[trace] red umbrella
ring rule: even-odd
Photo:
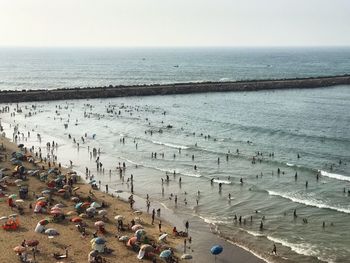
[[[50,212],[50,214],[55,215],[59,215],[63,213],[62,211],[58,210],[54,210]]]
[[[81,207],[89,207],[91,203],[87,202],[84,202]]]
[[[137,237],[133,237],[129,239],[127,243],[127,246],[131,247],[132,246],[137,242]]]
[[[82,218],[78,217],[75,217],[70,220],[75,223],[82,222]]]
[[[46,225],[50,222],[46,219],[43,219],[39,221],[39,224],[42,225]]]
[[[41,206],[42,206],[42,207],[47,205],[47,203],[43,201],[40,201],[35,204]]]
[[[58,193],[65,193],[67,191],[65,189],[62,189],[58,190]]]
[[[39,243],[39,241],[37,240],[28,240],[24,243],[28,246],[31,247],[36,247]]]

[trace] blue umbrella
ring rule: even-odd
[[[79,209],[83,204],[84,203],[80,202],[76,204],[75,207],[77,209]]]
[[[161,252],[159,256],[161,258],[169,258],[171,256],[172,252],[171,250],[165,250]]]
[[[222,253],[223,249],[223,247],[219,245],[215,245],[210,249],[212,250],[210,250],[213,255],[217,255],[221,253]]]
[[[97,244],[102,244],[106,243],[106,240],[100,237],[98,237],[93,241]]]

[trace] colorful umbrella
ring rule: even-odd
[[[96,221],[94,225],[97,227],[103,226],[106,224],[102,221],[97,221],[97,223]]]
[[[95,202],[93,202],[93,204],[92,202],[90,206],[96,208],[100,208],[101,206],[99,203]]]
[[[39,224],[42,225],[47,225],[49,222],[49,220],[45,219],[43,219],[39,221]]]
[[[84,203],[80,202],[76,204],[75,207],[77,209],[81,208],[83,204]]]
[[[161,252],[159,256],[161,258],[169,258],[171,256],[172,252],[171,250],[165,250]]]
[[[137,238],[135,237],[131,237],[128,241],[127,246],[131,247],[132,246],[137,242]]]
[[[71,222],[78,223],[78,222],[82,222],[82,219],[79,217],[75,217],[71,219]]]
[[[28,246],[31,247],[36,247],[39,243],[39,241],[37,240],[28,240],[24,243]]]
[[[17,197],[17,195],[15,194],[10,194],[12,195],[8,196],[9,199],[13,199]]]
[[[107,212],[106,210],[100,210],[98,213],[99,215],[104,216],[108,213]]]
[[[136,231],[140,229],[143,229],[143,226],[138,224],[135,225],[131,227],[132,231]]]
[[[221,253],[222,253],[223,249],[223,247],[219,245],[215,245],[211,248],[210,252],[214,255],[217,255]]]
[[[102,244],[106,243],[106,240],[100,237],[98,237],[94,239],[94,243],[98,244]]]
[[[116,220],[122,220],[125,218],[121,215],[118,215],[113,218]]]
[[[65,193],[67,191],[64,189],[60,189],[59,188],[58,193]]]
[[[13,250],[17,253],[21,253],[25,251],[27,249],[25,247],[21,246],[16,246]]]

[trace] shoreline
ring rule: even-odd
[[[259,80],[252,80],[229,82],[203,82],[185,83],[142,85],[138,85],[126,86],[122,85],[114,86],[112,85],[101,87],[70,88],[64,89],[40,90],[13,90],[0,91],[0,103],[39,101],[62,100],[84,99],[103,98],[139,96],[169,95],[180,94],[219,92],[257,91],[262,90],[301,89],[327,87],[350,84],[350,74],[333,76],[285,79]]]

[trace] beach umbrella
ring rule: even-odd
[[[21,253],[25,251],[27,249],[25,247],[21,246],[16,246],[13,250],[17,253]]]
[[[119,241],[125,242],[129,240],[129,237],[127,236],[121,236],[119,239]]]
[[[39,221],[39,224],[42,225],[47,225],[49,222],[49,220],[45,219],[43,219]]]
[[[42,207],[44,207],[48,204],[44,201],[39,201],[35,204]]]
[[[78,214],[74,211],[68,211],[66,214],[66,215],[71,216],[71,215],[75,215]]]
[[[20,199],[18,199],[14,202],[19,203],[24,203],[24,200]]]
[[[98,214],[102,216],[104,216],[108,213],[107,212],[106,210],[102,210],[98,211]]]
[[[73,197],[72,196],[71,201],[75,202],[79,202],[79,198],[77,197]]]
[[[78,223],[78,222],[82,222],[82,219],[79,217],[75,217],[71,219],[71,222]]]
[[[90,203],[88,202],[84,202],[82,205],[82,207],[89,207],[90,205]]]
[[[16,184],[17,184],[23,181],[22,179],[18,179],[14,181]]]
[[[137,215],[141,215],[142,213],[142,211],[137,211],[139,210],[133,212],[135,213],[133,214]]]
[[[28,240],[24,243],[28,246],[31,247],[36,247],[39,243],[39,241],[37,240]]]
[[[95,213],[96,212],[96,208],[92,207],[90,207],[86,209],[86,212],[91,213]]]
[[[12,195],[8,196],[9,199],[13,199],[17,197],[17,194],[10,194]]]
[[[83,203],[81,202],[80,202],[75,205],[75,209],[78,209],[82,207]]]
[[[99,244],[105,244],[106,242],[106,240],[100,237],[98,237],[94,239],[94,243],[101,245]]]
[[[60,210],[53,210],[49,213],[52,215],[61,215],[63,212]]]
[[[65,193],[67,191],[64,189],[60,189],[59,188],[58,193]]]
[[[215,257],[215,262],[216,260],[216,256],[220,254],[221,252],[222,254],[223,248],[223,247],[219,245],[214,245],[210,250],[210,251]]]
[[[45,190],[40,193],[44,194],[50,194],[51,192],[51,190]]]
[[[45,197],[40,197],[36,200],[38,201],[45,200],[47,198]]]
[[[169,258],[171,256],[172,252],[172,251],[168,249],[169,250],[165,250],[160,253],[159,257],[162,258]]]
[[[154,249],[151,245],[147,244],[143,244],[140,248],[140,250],[147,251],[145,252],[150,252],[154,250]]]
[[[97,221],[97,223],[96,221],[94,225],[97,227],[103,226],[106,224],[102,221]]]
[[[63,204],[59,203],[57,204],[55,204],[53,208],[62,208],[65,206]]]
[[[56,229],[50,228],[46,230],[45,229],[45,234],[49,235],[50,236],[60,235],[59,234],[59,233]]]
[[[77,187],[73,188],[73,190],[74,192],[80,189],[80,187]]]
[[[181,259],[188,260],[193,258],[192,255],[188,254],[183,254],[181,257]]]
[[[138,224],[135,225],[131,227],[132,231],[136,231],[140,229],[143,229],[143,226]]]
[[[83,213],[78,216],[82,218],[87,218],[88,217],[87,214]]]
[[[9,218],[7,216],[4,216],[0,217],[1,222],[3,220],[7,220]]]
[[[96,202],[92,202],[94,203],[91,203],[90,207],[99,208],[102,206],[98,203]]]
[[[169,234],[164,233],[166,234],[162,234],[159,238],[160,242],[161,241],[165,240],[168,235]]]
[[[137,230],[135,233],[136,238],[137,236],[137,240],[140,240],[142,236],[146,234],[145,230],[141,229]]]
[[[113,218],[116,220],[122,220],[125,218],[121,215],[118,215]]]
[[[145,255],[146,252],[150,252],[154,250],[152,246],[147,244],[143,244],[145,245],[142,245],[139,251],[137,258],[141,260]]]
[[[137,242],[137,237],[132,237],[128,240],[127,245],[127,246],[131,247],[132,246]]]

